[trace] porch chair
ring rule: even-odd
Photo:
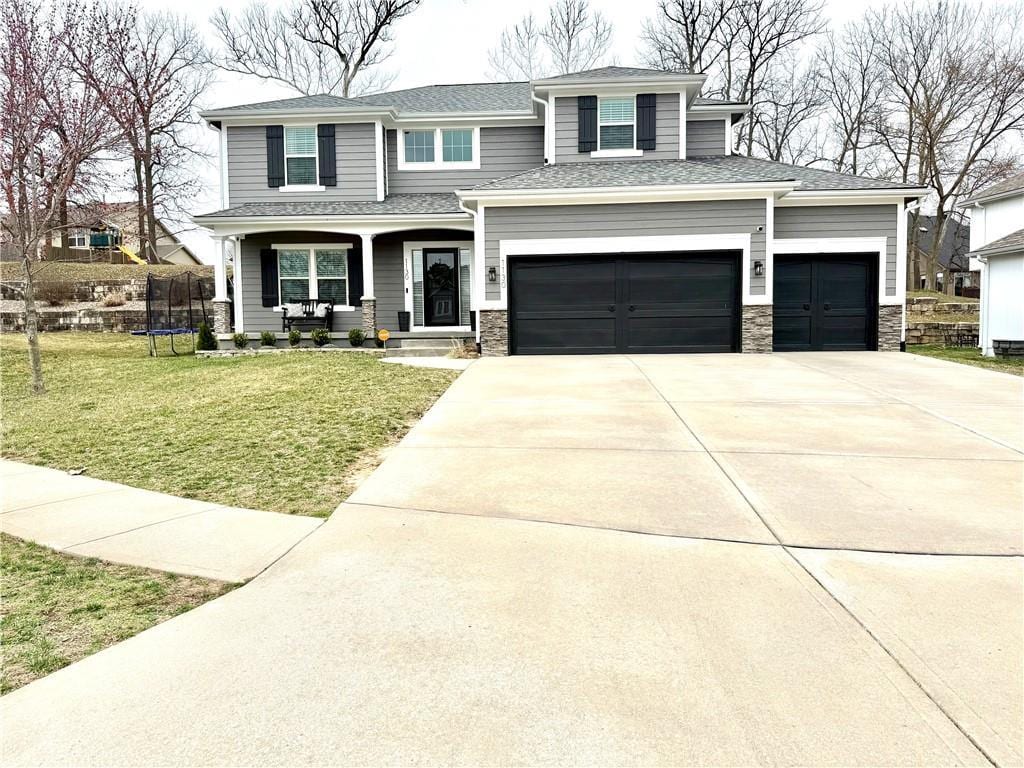
[[[324,328],[331,331],[332,326],[334,305],[333,301],[305,300],[296,304],[282,304],[282,332],[288,332],[294,328],[301,330],[310,330],[316,328]]]

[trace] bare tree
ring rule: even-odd
[[[390,58],[393,26],[417,8],[422,0],[294,0],[284,7],[273,10],[262,0],[255,0],[236,17],[225,8],[218,9],[211,20],[224,47],[224,55],[217,63],[222,69],[280,83],[305,95],[328,93],[345,97],[386,87],[392,78],[375,69]]]
[[[733,10],[737,0],[659,0],[657,17],[645,19],[641,35],[641,58],[647,66],[670,71],[703,72],[723,55],[724,38],[722,34],[726,18]]]
[[[91,6],[70,6],[67,17],[69,33],[66,48],[97,102],[119,128],[130,149],[139,210],[138,219],[142,256],[150,261],[157,261],[157,212],[160,201],[171,198],[173,192],[180,192],[181,167],[195,156],[202,156],[182,133],[188,126],[195,125],[197,103],[213,78],[205,64],[210,58],[197,28],[185,18],[164,12],[139,14],[133,6],[119,6],[102,0]],[[180,181],[170,189],[172,175]]]
[[[759,96],[760,108],[759,118],[754,123],[753,146],[757,153],[771,160],[799,165],[809,165],[821,157],[819,124],[823,116],[825,97],[821,87],[821,77],[813,66],[801,66],[796,56],[791,53],[782,57],[762,83]]]
[[[1021,160],[1006,139],[1024,134],[1024,41],[1017,32],[1024,24],[1024,4],[979,7],[959,0],[941,0],[929,6],[890,6],[867,14],[863,23],[875,36],[885,73],[884,112],[875,128],[892,176],[932,187],[937,220],[931,231],[931,242],[914,249],[923,255],[926,286],[934,288],[940,247],[945,237],[948,214],[958,198],[1016,167]],[[915,264],[914,283],[921,277]]]
[[[591,10],[588,0],[556,0],[549,6],[547,22],[540,28],[531,13],[511,28],[504,30],[497,47],[488,52],[492,76],[512,80],[527,79],[581,71],[614,62],[609,55],[613,33],[612,25],[601,12]]]
[[[0,37],[0,180],[6,211],[1,223],[21,260],[24,281],[25,327],[28,344],[32,391],[37,394],[45,393],[38,337],[38,321],[34,293],[34,276],[40,266],[40,246],[57,225],[59,207],[72,192],[89,187],[91,164],[113,140],[106,117],[95,108],[86,87],[76,78],[63,41],[65,34],[53,13],[45,13],[38,0],[0,0],[5,22]]]

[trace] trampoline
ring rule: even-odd
[[[145,330],[131,331],[132,335],[148,337],[150,356],[158,356],[156,340],[161,337],[169,337],[171,354],[180,354],[175,347],[175,337],[189,334],[193,353],[195,349],[195,337],[200,323],[209,323],[208,305],[213,294],[212,278],[200,277],[189,271],[165,277],[152,274],[147,275],[146,306],[147,326]]]

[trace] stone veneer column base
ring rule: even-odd
[[[213,330],[214,333],[222,334],[231,332],[231,302],[227,300],[215,300],[212,302],[214,311]]]
[[[742,309],[741,326],[741,352],[746,353],[771,353],[773,348],[773,307],[769,305],[744,305]]]
[[[368,339],[376,339],[376,303],[375,299],[367,299],[363,298],[361,302],[362,308],[362,328]]]
[[[508,330],[508,321],[507,310],[479,310],[479,319],[481,352],[482,356],[505,356],[509,355]]]
[[[900,347],[903,324],[903,308],[899,305],[880,305],[878,311],[878,351],[899,351]]]

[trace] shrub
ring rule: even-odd
[[[123,306],[127,301],[125,293],[120,291],[112,291],[104,295],[99,302],[100,306],[105,307],[110,307]]]
[[[317,347],[321,347],[330,342],[330,332],[324,328],[316,328],[311,331],[310,336],[313,342]]]
[[[468,340],[452,339],[448,356],[449,358],[460,359],[474,359],[479,356],[475,348],[475,344],[467,343]]]
[[[74,299],[74,288],[71,282],[67,281],[48,281],[39,283],[34,286],[36,299],[52,306],[59,306],[68,303]]]
[[[275,347],[277,339],[274,333],[269,331],[263,331],[260,335],[260,345],[264,347]]]
[[[248,345],[249,341],[248,336],[244,333],[235,333],[232,338],[234,344],[236,348],[241,349],[245,349]]]
[[[288,342],[291,347],[298,347],[301,341],[301,332],[297,329],[291,329],[288,334]]]
[[[196,350],[216,350],[218,347],[217,342],[208,324],[204,322],[198,326],[198,337],[196,343]]]
[[[365,340],[366,336],[365,332],[360,328],[354,328],[349,331],[348,336],[349,341],[352,347],[358,347],[362,346]]]

